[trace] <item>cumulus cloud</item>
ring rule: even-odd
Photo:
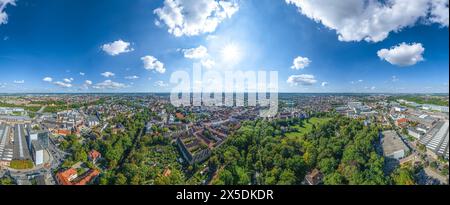
[[[165,73],[166,70],[163,63],[161,62],[156,58],[152,56],[145,56],[141,58],[142,62],[143,62],[144,66],[145,69],[150,71],[153,70],[157,72],[162,74]]]
[[[78,73],[82,76],[85,76],[85,73],[82,72]]]
[[[201,60],[201,63],[202,67],[203,67],[207,69],[212,69],[216,64],[216,62],[210,59],[205,59]]]
[[[186,49],[182,49],[182,51],[184,55],[185,58],[190,59],[200,60],[202,67],[209,69],[213,68],[215,65],[216,64],[215,61],[209,58],[208,49],[205,47],[201,45],[199,47],[195,48]]]
[[[112,56],[116,56],[123,53],[127,53],[133,51],[134,49],[130,47],[131,45],[131,43],[127,42],[124,41],[119,39],[120,40],[115,41],[111,43],[106,44],[102,46],[102,50],[108,54]]]
[[[162,81],[156,81],[154,84],[154,86],[159,87],[167,87],[170,86],[166,83]]]
[[[9,23],[8,22],[8,15],[5,11],[5,10],[8,5],[12,5],[15,6],[16,4],[16,0],[0,0],[0,25]]]
[[[202,59],[208,56],[208,52],[207,48],[203,46],[200,46],[196,48],[187,49],[183,49],[184,57],[190,59]]]
[[[101,75],[107,78],[109,78],[115,76],[115,73],[114,73],[107,71],[108,72],[101,73]]]
[[[62,80],[67,83],[70,83],[75,79],[71,78],[66,78]]]
[[[424,60],[423,55],[425,48],[419,43],[415,43],[411,44],[401,43],[400,45],[394,46],[389,49],[383,49],[378,51],[377,54],[380,58],[380,59],[385,60],[394,65],[405,67],[406,66],[411,66],[416,64]]]
[[[23,80],[14,80],[13,83],[16,84],[23,84],[26,82]]]
[[[306,57],[304,57],[298,56],[298,57],[294,59],[293,64],[291,67],[293,69],[298,70],[303,69],[309,66],[312,61],[310,60]]]
[[[139,79],[139,77],[135,75],[133,76],[126,76],[125,79],[130,80],[134,80]]]
[[[72,84],[59,81],[58,81],[54,83],[55,85],[65,88],[71,88],[72,86]]]
[[[43,77],[43,81],[47,82],[51,82],[54,80],[50,77],[45,77],[44,79]]]
[[[93,82],[89,80],[85,80],[82,86],[81,87],[81,88],[86,90],[90,88],[89,87],[93,84]]]
[[[449,26],[449,0],[432,0],[431,3],[431,7],[430,22],[435,23],[441,24],[442,26],[447,27]]]
[[[98,83],[92,86],[95,89],[116,89],[127,88],[128,86],[122,83],[115,82],[110,80],[105,80],[104,82]]]
[[[328,86],[330,84],[327,82],[322,82],[321,86],[324,87]]]
[[[314,76],[314,75],[303,74],[301,75],[293,75],[288,78],[287,83],[291,85],[292,86],[303,85],[307,86],[312,85],[316,83],[317,83],[317,81]]]
[[[337,1],[331,0],[285,0],[287,4],[292,4],[298,7],[300,13],[313,20],[324,25],[328,28],[336,31],[340,41],[359,41],[378,42],[386,39],[391,32],[397,32],[407,27],[414,26],[420,19],[424,19],[434,23],[438,23],[448,27],[448,0],[387,0],[383,1],[373,0],[341,0]]]
[[[194,36],[206,33],[214,32],[220,23],[226,19],[232,17],[239,9],[238,4],[234,2],[223,0],[165,0],[163,7],[155,9],[154,12],[159,19],[155,21],[155,24],[159,26],[163,23],[167,26],[168,32],[177,37],[186,36]]]

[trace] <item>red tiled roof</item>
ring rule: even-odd
[[[61,185],[70,185],[72,184],[70,180],[73,176],[77,174],[77,171],[74,169],[72,168],[65,171],[57,173],[56,177]]]
[[[62,185],[85,185],[87,184],[93,179],[101,173],[98,170],[94,169],[89,170],[86,174],[82,176],[75,179],[69,180],[72,178],[76,175],[77,175],[77,170],[73,168],[71,168],[67,170],[62,172],[57,173],[56,178],[57,176],[58,182]]]
[[[166,169],[163,174],[163,176],[167,177],[171,175],[171,170],[170,169]]]
[[[181,120],[185,119],[185,116],[181,113],[176,113],[176,118],[181,119]]]
[[[93,169],[94,170],[90,170],[87,175],[86,175],[81,179],[77,182],[72,185],[85,185],[91,181],[93,179],[101,173],[97,170]]]
[[[91,150],[89,153],[89,157],[93,160],[95,160],[101,157],[101,153],[99,153],[99,152],[95,150]]]
[[[69,130],[57,130],[57,134],[62,135],[67,135],[71,134],[71,131]]]
[[[405,118],[400,118],[402,119],[398,119],[397,122],[398,124],[399,122],[399,124],[408,122],[409,121]]]

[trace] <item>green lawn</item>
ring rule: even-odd
[[[306,134],[310,133],[312,130],[314,124],[317,127],[326,123],[332,119],[330,118],[312,118],[308,120],[310,121],[305,120],[303,121],[304,123],[302,128],[300,125],[291,126],[293,127],[291,128],[295,128],[299,131],[295,132],[285,133],[286,137],[291,138],[295,138],[303,136]]]
[[[20,170],[21,169],[30,169],[34,167],[32,166],[34,166],[32,161],[30,160],[13,160],[12,162],[11,160],[10,166],[11,168]]]

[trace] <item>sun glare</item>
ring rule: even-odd
[[[222,59],[227,63],[235,63],[239,62],[240,59],[242,54],[241,53],[240,48],[235,44],[227,44],[222,50]]]

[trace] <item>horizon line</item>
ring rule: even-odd
[[[1,93],[0,91],[0,97],[1,95],[22,94],[24,95],[29,94],[169,94],[172,92],[148,92],[142,91],[130,92],[127,91],[123,92],[7,92]],[[276,92],[279,94],[423,94],[432,94],[449,95],[449,92]],[[245,94],[250,92],[232,92],[235,93],[243,93]],[[188,92],[192,94],[195,93],[199,93],[197,92]],[[223,94],[227,93],[231,93],[229,92],[222,92]],[[268,94],[272,92],[264,92]],[[258,94],[258,92],[251,92],[254,93]]]

